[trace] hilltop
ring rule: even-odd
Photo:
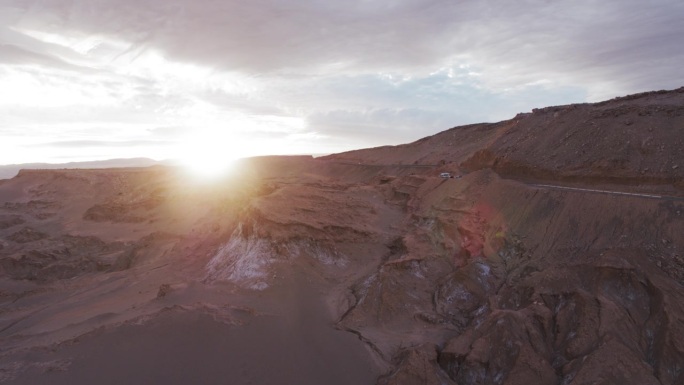
[[[4,165],[0,166],[0,179],[8,179],[17,175],[20,170],[37,169],[72,169],[79,168],[83,169],[102,168],[115,168],[148,167],[166,163],[147,158],[126,158],[124,159],[115,159],[96,161],[70,162],[66,163],[31,163]]]

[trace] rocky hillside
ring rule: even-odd
[[[369,149],[331,155],[328,159],[378,164],[396,163],[409,164],[456,164],[468,170],[491,168],[503,176],[549,180],[580,181],[586,183],[608,182],[612,183],[639,184],[645,183],[674,184],[683,189],[684,165],[684,92],[683,87],[675,90],[642,93],[593,104],[577,104],[536,109],[529,113],[522,113],[510,120],[491,124],[478,124],[454,128],[409,144]]]
[[[681,182],[684,89],[631,96],[597,104],[546,108],[499,123],[458,127],[411,144],[358,151],[316,159],[308,157],[266,157],[243,161],[235,174],[211,183],[196,181],[171,168],[26,171],[0,185],[0,382],[9,384],[164,383],[170,384],[230,382],[268,384],[663,384],[684,384],[684,193]],[[440,178],[442,171],[458,174],[461,178]]]

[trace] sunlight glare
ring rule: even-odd
[[[179,159],[186,170],[196,177],[203,179],[216,179],[227,175],[237,159],[243,156],[240,144],[225,131],[214,129],[197,130],[190,136],[186,137],[180,149]]]

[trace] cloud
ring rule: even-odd
[[[78,67],[65,62],[57,58],[48,55],[32,52],[12,44],[0,44],[0,63],[5,64],[33,64],[41,66],[48,66],[56,68],[65,69],[78,70]]]
[[[441,72],[426,77],[395,81],[386,77],[373,80],[365,79],[349,79],[339,82],[339,87],[329,85],[324,88],[330,92],[329,99],[336,98],[341,101],[338,108],[325,111],[323,107],[308,117],[308,125],[319,134],[353,143],[364,142],[372,145],[395,144],[413,141],[457,125],[482,122],[493,122],[511,118],[517,113],[530,111],[533,106],[562,104],[568,98],[580,100],[586,96],[582,89],[574,87],[547,88],[543,86],[527,87],[502,93],[497,93],[468,84],[462,84],[454,72]],[[368,101],[379,108],[365,107],[363,103]],[[367,89],[355,83],[371,84]],[[327,100],[319,92],[317,97]],[[405,105],[413,106],[406,109]]]
[[[9,0],[0,4],[0,80],[5,91],[0,98],[0,132],[4,137],[41,136],[43,143],[138,143],[174,140],[207,127],[241,137],[280,138],[327,153],[326,148],[344,149],[413,140],[459,124],[500,120],[535,107],[605,99],[634,92],[674,88],[684,84],[684,48],[680,40],[684,33],[684,3],[678,0],[637,1],[479,0],[456,1],[438,0],[351,0],[346,2],[265,0],[73,0],[69,1]]]
[[[508,76],[498,78],[532,80],[541,69],[543,75],[573,71],[577,77],[593,78],[603,74],[603,63],[624,70],[619,75],[629,80],[629,70],[636,62],[667,67],[674,76],[674,61],[662,62],[659,57],[683,54],[676,39],[684,30],[680,21],[684,13],[681,2],[674,0],[658,0],[647,3],[635,0],[598,2],[585,0],[571,2],[526,0],[513,3],[501,0],[452,2],[440,0],[424,1],[371,2],[360,0],[345,2],[261,0],[254,1],[172,0],[161,2],[154,0],[79,0],[71,2],[34,2],[23,10],[22,24],[34,29],[44,28],[48,20],[54,27],[51,32],[66,31],[77,34],[110,36],[130,43],[125,53],[138,53],[148,49],[159,49],[171,59],[202,64],[215,68],[262,74],[275,72],[311,73],[328,74],[333,71],[351,74],[378,71],[418,73],[465,61],[498,75],[497,66],[508,70]]]

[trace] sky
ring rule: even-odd
[[[263,154],[324,154],[360,148],[407,143],[458,125],[504,120],[537,107],[604,100],[632,93],[684,86],[684,1],[671,0],[345,0],[0,0],[0,164],[35,162],[62,162],[135,157],[162,159],[199,159],[202,163]]]

